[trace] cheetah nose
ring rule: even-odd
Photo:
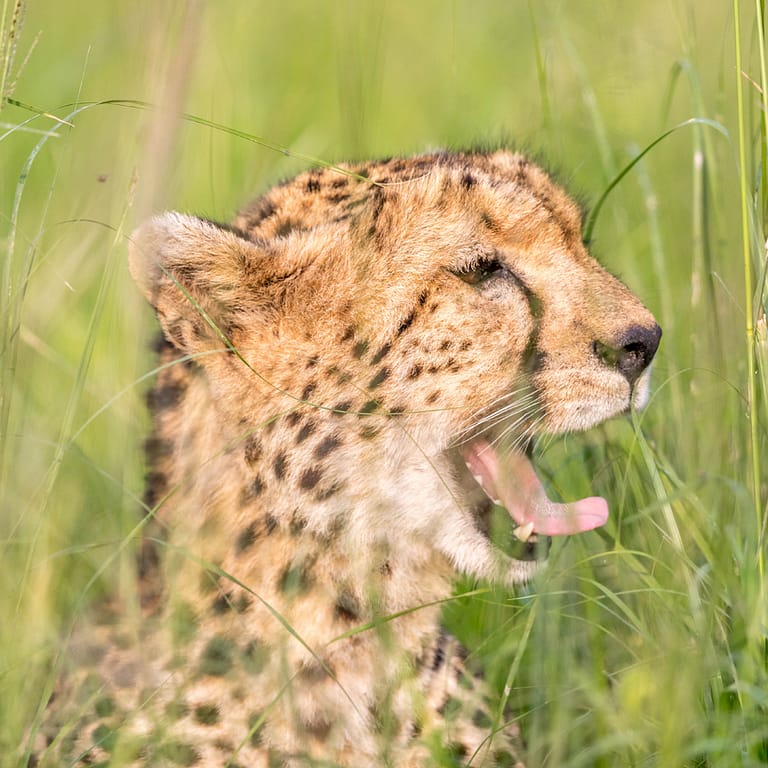
[[[657,350],[662,333],[661,328],[655,323],[649,327],[635,325],[628,328],[620,335],[617,341],[610,345],[596,340],[593,344],[593,349],[596,355],[604,364],[617,369],[623,374],[631,386],[633,385],[652,360]]]

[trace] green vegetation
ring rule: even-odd
[[[552,488],[566,498],[600,493],[609,499],[613,515],[606,529],[554,544],[549,571],[521,596],[491,591],[457,600],[446,609],[453,627],[486,666],[499,692],[499,719],[508,700],[528,739],[528,767],[726,768],[768,765],[768,576],[766,572],[768,457],[768,348],[765,229],[768,218],[768,99],[762,2],[585,0],[366,2],[128,2],[3,0],[0,57],[0,524],[0,767],[21,765],[19,746],[52,687],[53,668],[74,614],[107,589],[132,594],[132,563],[143,482],[141,442],[148,426],[142,401],[154,364],[148,346],[154,324],[126,269],[126,238],[149,211],[172,207],[224,220],[252,195],[310,163],[394,154],[505,139],[539,154],[570,188],[594,204],[635,157],[671,128],[685,123],[649,150],[614,187],[593,221],[592,250],[645,300],[665,330],[654,374],[654,398],[643,414],[540,448]]]

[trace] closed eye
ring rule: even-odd
[[[493,278],[504,274],[508,274],[508,270],[504,267],[498,258],[489,258],[478,261],[473,265],[450,271],[469,285],[476,286],[483,284]]]

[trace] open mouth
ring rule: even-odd
[[[462,483],[467,491],[469,503],[493,542],[514,558],[527,560],[545,557],[549,541],[541,542],[544,537],[568,535],[585,532],[604,525],[608,517],[608,504],[602,497],[590,497],[566,503],[555,502],[549,498],[533,467],[529,453],[511,449],[482,437],[461,445],[459,452],[467,472],[460,472]],[[502,542],[497,532],[493,535],[494,512],[502,511]]]

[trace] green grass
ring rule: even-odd
[[[598,493],[610,499],[613,517],[604,530],[557,543],[549,570],[523,595],[492,592],[458,600],[446,609],[453,627],[487,666],[490,679],[520,718],[529,746],[528,767],[740,768],[768,765],[768,578],[765,573],[768,467],[768,349],[765,230],[768,202],[765,41],[759,29],[760,2],[583,0],[367,2],[111,3],[31,1],[17,19],[15,3],[3,0],[3,102],[0,124],[0,766],[17,766],[17,751],[51,684],[51,668],[73,616],[106,589],[131,590],[131,558],[142,486],[143,393],[154,364],[147,343],[154,324],[126,269],[126,235],[151,210],[174,208],[225,220],[248,198],[316,158],[327,162],[503,139],[540,154],[572,190],[594,204],[636,156],[672,127],[696,117],[652,147],[611,190],[594,222],[592,250],[645,300],[664,328],[650,407],[640,415],[552,445],[543,458],[553,487],[567,497]]]

